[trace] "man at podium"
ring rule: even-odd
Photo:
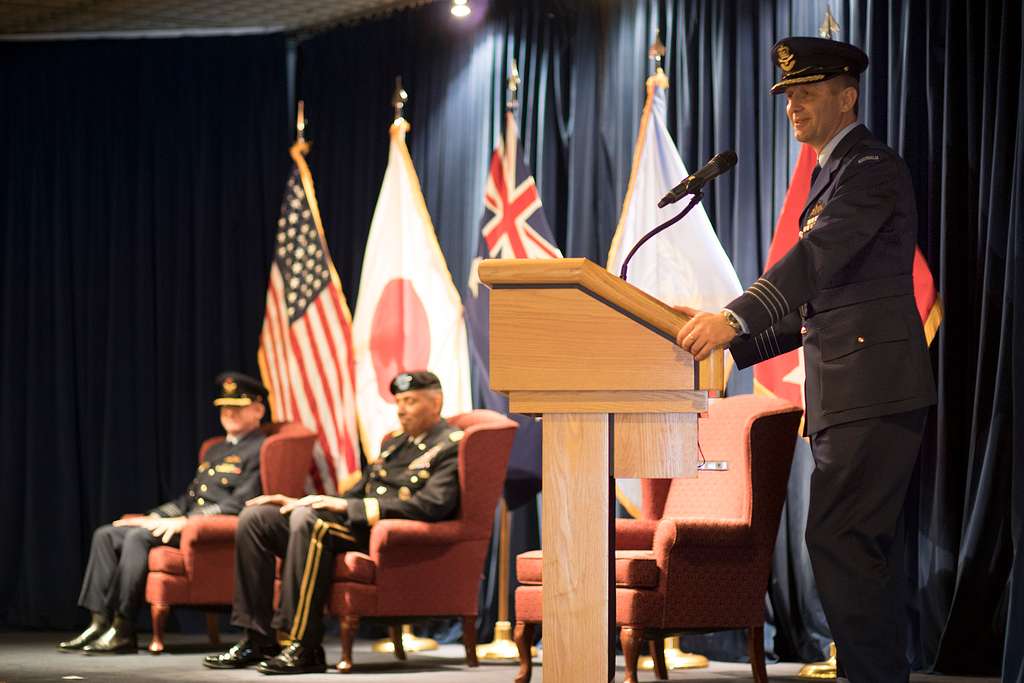
[[[805,366],[805,433],[810,439],[814,459],[806,537],[818,589],[838,652],[839,675],[854,681],[908,681],[902,544],[898,523],[929,407],[937,398],[923,329],[915,304],[911,274],[917,234],[916,206],[909,171],[901,158],[857,121],[859,75],[869,65],[867,55],[853,45],[819,38],[796,37],[780,40],[771,53],[783,75],[770,92],[786,96],[788,117],[796,139],[813,147],[819,156],[808,199],[800,218],[800,238],[791,250],[719,314],[683,310],[694,317],[677,333],[678,344],[701,360],[715,348],[728,346],[739,368],[746,367],[802,346]]]

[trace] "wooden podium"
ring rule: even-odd
[[[537,260],[484,260],[479,267],[480,280],[490,287],[490,376],[492,389],[508,395],[510,412],[543,414],[543,487],[542,532],[543,558],[544,679],[553,683],[591,683],[614,679],[614,478],[664,478],[697,476],[697,414],[707,410],[707,391],[723,389],[722,351],[700,364],[674,343],[676,333],[689,318],[585,259]]]

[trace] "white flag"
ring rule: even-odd
[[[719,241],[702,204],[698,203],[682,220],[645,243],[634,255],[628,266],[628,282],[670,305],[686,305],[700,310],[717,311],[743,291],[734,269]],[[667,103],[664,89],[668,87],[668,81],[661,69],[647,81],[647,97],[640,124],[630,178],[619,223],[609,250],[607,268],[618,276],[623,261],[635,243],[649,231],[674,216],[686,205],[682,202],[658,209],[658,201],[681,180],[689,175],[665,124]],[[639,479],[617,479],[616,498],[633,517],[639,516],[641,495]]]
[[[702,205],[698,204],[683,220],[654,237],[637,251],[628,266],[628,282],[671,305],[684,305],[715,312],[741,293],[742,289],[732,264],[722,248]],[[689,174],[665,126],[667,78],[660,72],[648,80],[646,100],[634,153],[633,167],[618,226],[609,250],[608,269],[617,275],[628,252],[644,234],[683,209],[683,202],[659,209],[656,204],[668,191]]]
[[[367,241],[353,325],[358,413],[363,451],[371,461],[377,456],[382,437],[398,427],[395,402],[389,390],[391,380],[400,372],[428,370],[439,376],[444,394],[443,414],[450,415],[471,410],[467,339],[461,302],[439,245],[405,141],[409,123],[400,118],[391,126],[389,158]]]

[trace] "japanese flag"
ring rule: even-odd
[[[369,461],[376,459],[382,437],[399,427],[394,399],[389,385],[396,374],[426,369],[438,375],[444,392],[443,413],[449,415],[471,410],[467,339],[461,302],[435,234],[405,140],[410,125],[401,117],[391,126],[389,159],[368,236],[353,323],[353,340],[356,370],[357,409],[362,447]]]

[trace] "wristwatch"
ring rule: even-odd
[[[733,329],[738,336],[744,333],[740,322],[733,312],[727,309],[723,309],[721,312],[726,321]]]

